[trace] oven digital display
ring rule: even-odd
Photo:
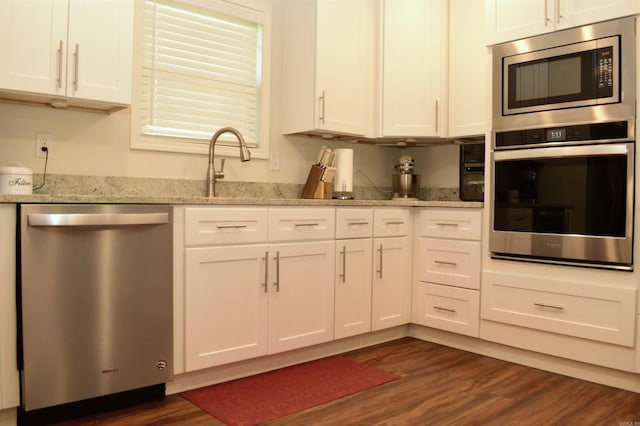
[[[547,141],[550,142],[561,141],[565,141],[566,139],[566,129],[562,128],[563,129],[551,129],[547,130]]]

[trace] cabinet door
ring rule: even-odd
[[[640,0],[605,0],[601,1],[585,0],[556,0],[555,7],[554,16],[556,27],[561,28],[573,27],[636,14],[640,13]]]
[[[185,278],[186,282],[185,295],[185,362],[187,372],[259,356],[267,353],[267,324],[268,290],[266,270],[267,245],[194,248],[186,248],[185,265]]]
[[[388,238],[374,238],[374,274],[372,290],[372,327],[373,331],[408,323],[410,319],[410,300],[411,296],[410,269],[411,247],[409,237],[392,237]]]
[[[485,0],[485,16],[487,44],[495,44],[546,32],[553,30],[553,17],[549,15],[554,9],[554,4],[553,0],[519,0],[515,2],[512,0]]]
[[[486,131],[486,125],[489,109],[487,81],[487,63],[488,51],[486,47],[484,38],[477,36],[484,31],[484,21],[478,18],[484,15],[484,3],[479,0],[449,0],[449,64],[448,69],[449,83],[448,137],[464,137],[484,135]]]
[[[14,91],[33,92],[65,96],[64,76],[66,71],[65,61],[67,45],[67,0],[43,0],[37,1],[5,0],[0,3],[0,49],[2,56],[0,63],[0,88]]]
[[[335,338],[338,339],[364,333],[371,331],[372,244],[372,238],[344,240],[336,240],[335,321]]]
[[[316,65],[317,69],[316,94],[318,109],[316,116],[316,128],[356,135],[370,135],[373,116],[372,102],[373,58],[374,41],[373,36],[373,2],[369,0],[317,0]]]
[[[442,35],[444,18],[442,1],[406,0],[387,0],[383,2],[382,91],[382,136],[437,136],[443,133],[441,124],[445,107],[442,93],[443,81],[443,42]]]
[[[320,241],[322,242],[270,244],[269,272],[270,276],[269,301],[269,337],[268,352],[271,354],[333,340],[334,326],[334,289],[335,245],[334,241]]]
[[[123,104],[131,104],[132,55],[133,49],[133,0],[70,0],[69,11],[69,20],[67,90],[67,95],[71,97]]]

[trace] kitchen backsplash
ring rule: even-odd
[[[188,197],[203,197],[206,193],[206,180],[142,178],[106,176],[94,176],[47,174],[45,184],[41,189],[33,192],[38,194],[65,195],[115,196],[120,195],[135,196]],[[218,197],[225,198],[295,199],[300,197],[304,185],[298,184],[251,182],[217,181],[217,187]],[[437,201],[459,201],[458,188],[421,188],[419,195],[420,200]],[[355,199],[368,200],[383,200],[391,198],[391,188],[383,188],[384,193],[372,187],[361,187],[355,186],[353,193]],[[34,174],[34,188],[42,184],[43,174]]]

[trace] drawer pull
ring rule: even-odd
[[[459,225],[458,223],[444,222],[435,222],[436,226],[443,226],[458,227]]]
[[[240,229],[247,228],[247,225],[217,225],[217,228],[220,229]]]
[[[547,308],[557,310],[564,310],[564,307],[560,306],[548,305],[549,304],[535,303],[534,301],[534,305],[541,308]]]
[[[453,266],[457,266],[457,263],[455,262],[445,261],[435,260],[434,263],[441,265]]]
[[[389,222],[384,222],[385,225],[403,225],[406,223],[403,221],[387,221]]]
[[[370,223],[366,221],[362,221],[360,222],[350,222],[346,225],[351,226],[360,226],[367,225]]]
[[[433,309],[440,311],[442,311],[450,313],[456,313],[456,310],[454,309],[437,306],[433,306]]]
[[[318,226],[321,224],[317,223],[297,223],[293,225],[295,226],[293,227],[311,227]]]

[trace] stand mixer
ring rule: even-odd
[[[415,166],[415,161],[411,155],[401,155],[394,167],[397,173],[392,175],[392,183],[394,193],[392,199],[414,200],[418,199],[416,195],[420,188],[420,175],[414,174],[413,173]]]

